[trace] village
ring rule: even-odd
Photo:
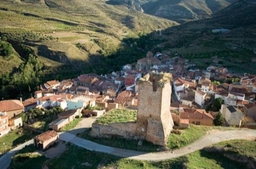
[[[62,112],[58,114],[58,118],[52,121],[48,126],[50,130],[35,137],[35,146],[41,149],[45,149],[58,138],[57,132],[64,126],[68,124],[78,117],[100,116],[113,109],[127,109],[138,110],[138,81],[147,74],[152,72],[157,73],[163,72],[172,74],[171,84],[170,101],[169,106],[172,119],[175,125],[180,128],[188,128],[190,124],[211,126],[216,125],[230,126],[235,127],[256,128],[256,106],[255,102],[256,86],[256,75],[234,75],[228,72],[227,68],[217,66],[213,64],[208,66],[206,70],[193,69],[196,65],[183,58],[177,53],[172,58],[167,54],[159,52],[155,54],[149,51],[145,57],[139,60],[134,64],[123,65],[122,70],[103,75],[98,75],[93,73],[83,74],[73,79],[66,79],[61,81],[55,80],[48,81],[41,85],[39,90],[35,92],[33,97],[25,100],[4,100],[0,101],[0,137],[6,135],[12,130],[27,125],[23,122],[21,114],[35,108],[42,110],[48,110],[57,107],[61,108]],[[224,121],[220,124],[216,123],[216,119],[222,117]],[[88,110],[88,107],[97,107],[99,110]],[[48,139],[46,144],[42,144],[47,137]]]

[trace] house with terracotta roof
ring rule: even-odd
[[[64,112],[58,114],[58,119],[57,119],[53,121],[49,124],[49,128],[54,130],[57,131],[58,131],[63,127],[74,120],[76,117],[80,117],[82,116],[81,111],[81,109],[74,109],[72,110],[68,110]]]
[[[26,112],[27,111],[31,109],[36,107],[37,105],[37,99],[36,99],[32,97],[28,99],[27,99],[22,102],[24,106]]]
[[[34,92],[35,98],[39,98],[43,97],[43,91],[41,90],[36,91]]]
[[[129,75],[125,77],[124,78],[124,85],[126,86],[130,86],[135,84],[136,78],[138,76],[134,75]]]
[[[9,133],[10,129],[8,125],[8,115],[7,117],[6,113],[0,113],[0,137],[1,137]]]
[[[132,93],[133,92],[129,91],[125,90],[125,91],[120,92],[115,100],[116,103],[120,104],[121,108],[123,106],[128,106],[132,105],[133,98]]]
[[[45,150],[51,146],[52,145],[58,142],[59,141],[59,137],[58,133],[53,130],[49,131],[47,131],[38,135],[34,137],[34,143],[35,147],[41,150]]]
[[[81,117],[82,115],[80,110],[78,109],[74,109],[72,110],[68,110],[64,112],[58,114],[58,118],[64,119],[62,118],[67,118],[69,122],[73,121],[76,117]]]
[[[48,82],[44,83],[44,87],[47,89],[57,89],[57,88],[60,84],[61,83],[57,80],[52,80],[50,81],[46,81]]]
[[[220,111],[228,125],[233,126],[241,126],[242,122],[243,119],[245,115],[237,108],[236,107],[223,104],[222,103],[221,109]]]
[[[208,113],[203,109],[185,108],[179,108],[179,113],[180,123],[183,125],[187,123],[188,120],[190,124],[201,125],[211,126],[213,125],[213,121],[214,119],[212,115]]]
[[[92,74],[83,74],[79,76],[78,77],[78,81],[79,85],[85,86],[83,85],[89,85],[87,84],[91,85],[97,81],[99,80],[99,76],[96,74],[90,73]]]
[[[8,119],[10,119],[20,114],[24,111],[24,107],[21,101],[19,100],[2,100],[4,101],[0,101],[0,113],[5,113],[6,111],[6,115],[8,116]]]

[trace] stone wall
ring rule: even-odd
[[[136,123],[114,123],[106,125],[94,123],[93,122],[92,127],[91,136],[98,137],[108,137],[112,135],[121,136],[128,139],[132,139],[136,138],[134,132],[136,127]]]
[[[170,109],[171,91],[170,78],[170,74],[157,74],[155,75],[153,74],[146,77],[139,82],[138,99],[138,107],[137,122],[136,135],[137,135],[155,144],[165,146],[167,142],[170,132],[174,124],[171,116]]]
[[[115,123],[104,125],[93,123],[92,128],[91,135],[97,137],[107,137],[112,135],[121,136],[125,138],[132,139],[144,139],[158,145],[166,146],[168,139],[170,133],[174,125],[170,111],[171,91],[171,83],[170,85],[171,75],[169,74],[156,74],[152,73],[154,74],[147,75],[138,82],[138,100],[137,123]]]

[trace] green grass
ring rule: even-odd
[[[116,136],[112,136],[109,138],[99,138],[91,137],[90,134],[90,130],[84,132],[79,134],[78,137],[79,137],[93,141],[104,145],[121,148],[128,149],[136,150],[137,151],[152,152],[156,152],[164,150],[162,146],[155,145],[145,140],[143,142],[142,146],[138,146],[138,140],[134,140],[132,139],[128,140],[121,137]],[[234,128],[228,128],[218,127],[212,126],[214,127],[202,126],[198,126],[192,125],[187,129],[181,130],[181,135],[177,134],[171,133],[168,140],[167,147],[171,149],[177,149],[188,145],[197,140],[205,135],[207,131],[214,129],[219,130],[231,130]]]
[[[223,147],[229,152],[237,153],[243,156],[247,156],[251,157],[255,159],[256,157],[256,141],[240,140],[230,140],[232,141],[227,141],[216,144],[215,147],[219,147],[219,148]]]
[[[68,131],[72,129],[78,125],[78,123],[83,119],[81,118],[75,118],[73,121],[66,125],[62,128],[61,127],[61,131]]]
[[[30,126],[32,127],[39,130],[44,130],[45,128],[46,122],[44,121],[38,121],[34,123]]]
[[[219,149],[219,151],[211,151],[204,149],[187,155],[188,159],[188,163],[186,165],[188,169],[200,168],[219,169],[235,169],[248,168],[247,164],[254,161],[255,164],[256,152],[256,143],[255,141],[241,140],[230,140],[232,141],[227,141],[219,143],[212,146]]]
[[[190,169],[200,168],[211,169],[236,169],[247,168],[246,165],[240,163],[229,159],[225,157],[220,153],[211,152],[207,152],[203,150],[200,150],[188,155],[187,154],[188,161],[186,164],[187,168]]]
[[[16,169],[33,169],[42,168],[38,166],[43,166],[43,164],[47,159],[44,155],[37,153],[34,145],[29,145],[17,153],[13,158],[11,164],[10,163],[11,168]]]
[[[137,112],[133,110],[123,109],[112,109],[104,115],[97,119],[96,122],[96,123],[101,124],[108,125],[106,124],[114,123],[131,122],[135,122],[137,118]]]
[[[16,129],[8,133],[7,135],[0,137],[0,155],[1,155],[7,151],[15,147],[20,144],[24,143],[25,141],[29,140],[35,136],[36,135],[32,133],[25,130],[20,129]]]
[[[135,160],[126,159],[106,154],[93,151],[89,151],[85,149],[80,148],[76,146],[70,146],[68,150],[58,158],[53,159],[49,160],[45,163],[48,168],[55,169],[69,169],[73,167],[77,169],[91,169],[100,168],[111,169],[115,168],[122,169],[142,169],[140,168],[149,169],[170,168],[174,169],[178,169],[182,167],[183,158],[180,158],[166,161],[158,162],[137,161]],[[69,158],[72,157],[74,158]]]
[[[143,142],[142,146],[138,146],[138,140],[129,139],[125,139],[121,137],[116,136],[112,136],[108,138],[99,138],[91,137],[90,134],[90,130],[88,130],[84,132],[79,134],[78,137],[79,137],[90,140],[97,143],[105,145],[110,146],[121,148],[134,150],[138,151],[151,152],[158,152],[161,147],[157,145],[155,145],[145,140]]]
[[[167,146],[172,149],[176,149],[182,147],[183,147],[197,140],[206,134],[207,131],[211,129],[211,127],[204,126],[200,126],[190,125],[191,126],[187,129],[181,130],[181,134],[170,134],[168,141]]]
[[[255,151],[256,142],[253,141],[235,140],[220,143],[213,146],[224,148],[228,151],[220,152],[213,152],[205,150],[200,150],[182,157],[166,160],[158,162],[140,161],[127,159],[103,153],[93,151],[89,151],[85,149],[69,144],[67,145],[68,149],[59,157],[52,159],[48,159],[42,156],[34,154],[35,149],[33,145],[29,146],[17,153],[12,162],[10,166],[14,169],[29,169],[34,166],[41,169],[43,164],[52,169],[68,169],[72,168],[81,169],[89,169],[100,168],[111,169],[115,168],[122,169],[154,169],[165,168],[178,169],[182,168],[195,169],[236,169],[247,168],[248,161],[242,162],[238,162],[236,157],[232,160],[228,158],[224,154],[238,155],[238,159],[241,157],[248,156],[248,160],[251,161],[255,158]],[[232,150],[234,152],[229,152]]]

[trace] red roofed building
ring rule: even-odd
[[[58,133],[53,130],[49,131],[48,131],[34,137],[34,143],[35,147],[40,149],[43,150],[47,149],[47,148],[55,143],[57,143],[59,139],[59,137]]]
[[[47,89],[56,89],[60,84],[60,82],[56,80],[52,80],[50,81],[46,81],[48,82],[44,83],[44,87]]]
[[[18,115],[24,111],[24,107],[21,101],[17,100],[2,100],[4,101],[0,101],[0,113],[2,113],[6,112],[6,114],[8,117],[8,119],[10,119]]]
[[[182,107],[179,111],[180,122],[181,121],[185,121],[183,120],[188,119],[190,124],[201,125],[212,126],[213,124],[213,119],[214,119],[212,115],[208,113],[203,109],[182,109]]]
[[[130,86],[134,84],[135,84],[136,75],[129,75],[125,77],[125,86]]]

